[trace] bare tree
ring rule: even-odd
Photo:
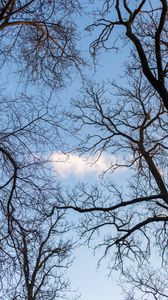
[[[130,300],[135,300],[139,299],[146,300],[144,299],[156,300],[167,299],[168,297],[167,282],[167,270],[162,267],[161,269],[158,268],[154,269],[150,267],[152,266],[146,265],[136,273],[134,269],[130,270],[127,270],[127,271],[121,279],[121,286],[127,296],[123,299]]]
[[[1,180],[0,193],[0,218],[1,222],[0,235],[0,262],[1,266],[0,279],[1,290],[0,295],[1,299],[27,299],[31,300],[42,299],[58,299],[64,297],[69,288],[69,283],[65,275],[65,271],[70,263],[70,255],[72,247],[72,243],[68,237],[69,228],[64,219],[64,212],[57,212],[56,207],[62,197],[62,192],[57,182],[56,175],[52,169],[52,163],[51,156],[52,152],[63,146],[63,142],[60,137],[61,123],[61,116],[58,112],[58,106],[45,99],[32,99],[23,95],[16,99],[1,97],[0,149],[1,158],[0,161],[0,176]]]
[[[168,221],[167,162],[168,147],[167,142],[167,111],[157,93],[141,73],[136,73],[130,78],[128,87],[123,87],[113,83],[107,87],[91,82],[87,84],[83,98],[74,101],[74,112],[71,116],[74,120],[76,133],[83,134],[89,132],[77,149],[82,154],[97,155],[97,160],[104,152],[112,156],[107,171],[108,178],[104,179],[101,186],[88,187],[83,184],[77,187],[68,196],[69,201],[65,206],[83,214],[81,222],[81,235],[88,244],[94,246],[95,250],[100,251],[101,259],[107,257],[109,269],[119,268],[125,274],[127,267],[133,264],[135,269],[147,263],[150,257],[157,253],[163,266],[167,267],[167,243],[168,239],[167,228]],[[121,181],[123,171],[123,185],[120,181],[120,173],[116,173],[121,171]]]
[[[65,274],[70,262],[69,258],[72,246],[71,242],[69,240],[65,241],[65,234],[69,231],[68,227],[64,225],[63,217],[63,213],[58,213],[53,210],[47,214],[51,205],[47,204],[42,217],[42,211],[37,214],[37,208],[34,212],[32,208],[24,212],[25,216],[23,220],[23,211],[20,218],[13,216],[12,227],[12,232],[7,240],[1,256],[4,260],[0,278],[1,278],[1,299],[9,298],[7,299],[26,299],[30,300],[41,299],[63,299],[69,290],[69,282]],[[26,216],[31,214],[31,216]]]
[[[3,259],[3,268],[1,271],[1,298],[4,299],[8,296],[8,299],[27,299],[31,300],[40,299],[63,299],[69,290],[69,282],[65,274],[70,262],[69,257],[72,246],[69,240],[65,241],[65,233],[69,230],[63,224],[62,216],[57,214],[46,213],[49,208],[48,204],[44,213],[44,217],[43,217],[35,211],[34,216],[28,219],[27,215],[33,214],[33,209],[29,210],[25,212],[25,219],[20,218],[19,220],[13,215],[12,230],[1,252],[1,259]]]
[[[167,1],[145,1],[127,1],[101,1],[95,14],[95,21],[87,27],[88,31],[96,31],[97,37],[89,48],[93,57],[103,48],[108,51],[112,49],[120,51],[122,42],[132,46],[130,56],[125,71],[126,86],[113,82],[106,85],[87,82],[83,92],[83,97],[73,102],[74,110],[70,116],[73,120],[75,132],[80,135],[81,143],[76,148],[81,154],[96,155],[98,160],[103,153],[108,153],[112,158],[106,171],[108,177],[102,181],[102,185],[91,186],[79,185],[68,195],[68,200],[62,207],[72,209],[82,214],[80,233],[86,243],[93,246],[100,254],[100,262],[107,257],[110,270],[119,268],[136,290],[136,294],[128,294],[128,299],[137,299],[139,295],[144,299],[161,299],[167,298],[167,291],[165,283],[167,276],[165,271],[167,267],[167,243],[168,239],[167,230],[168,215],[167,154],[168,147],[167,140],[167,111],[168,107],[167,76]],[[137,269],[145,270],[151,257],[155,257],[156,252],[160,259],[160,282],[156,288],[157,276],[152,276],[152,271],[148,273],[138,273]],[[125,172],[121,177],[121,182],[117,172]],[[133,269],[133,273],[128,273],[128,266]],[[113,34],[117,37],[114,41]]]
[[[47,95],[56,88],[62,87],[74,69],[79,69],[83,63],[76,45],[79,37],[74,20],[74,15],[78,13],[80,8],[78,1],[71,1],[61,0],[57,1],[29,0],[1,0],[0,5],[0,42],[1,69],[6,76],[6,67],[10,64],[10,72],[16,77],[16,71],[20,73],[19,81],[21,85],[20,94],[11,96],[7,85],[5,91],[2,81],[0,100],[1,115],[0,124],[0,208],[0,263],[1,267],[0,278],[1,289],[0,294],[0,299],[27,299],[31,300],[44,299],[52,300],[65,297],[69,287],[69,283],[65,275],[65,271],[70,263],[70,253],[73,245],[68,237],[69,228],[64,219],[64,211],[58,212],[56,207],[62,196],[62,191],[57,182],[56,175],[52,167],[52,153],[63,148],[64,143],[60,136],[62,120],[57,104],[48,96],[43,98],[40,91],[40,97],[31,97],[22,92],[24,80],[31,83],[34,95],[39,93],[36,82],[43,88],[44,84],[50,88]]]
[[[167,25],[167,21],[168,5],[166,0],[161,0],[153,1],[147,0],[132,2],[133,1],[117,0],[116,1],[110,0],[101,1],[95,14],[95,22],[86,28],[90,31],[95,29],[98,35],[94,42],[91,43],[90,50],[94,56],[102,47],[108,50],[112,48],[117,49],[121,49],[120,39],[124,39],[124,43],[129,43],[133,46],[130,61],[135,55],[137,56],[136,65],[134,59],[130,64],[131,69],[141,68],[142,72],[161,98],[166,108],[168,109],[167,75],[168,70],[167,57],[167,34],[168,30]],[[117,46],[116,39],[112,37],[121,36]]]
[[[79,33],[76,32],[76,28],[72,16],[74,13],[79,11],[79,5],[77,0],[73,1],[59,0],[60,1],[27,0],[23,1],[17,0],[3,0],[0,5],[0,39],[1,43],[0,52],[1,60],[5,63],[11,61],[16,65],[22,76],[22,81],[25,76],[34,83],[34,81],[41,80],[47,85],[53,88],[57,88],[63,85],[65,77],[69,76],[73,67],[79,68],[83,62],[79,55],[75,43],[79,37]]]

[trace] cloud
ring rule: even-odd
[[[56,153],[52,155],[52,161],[54,165],[55,170],[62,176],[65,177],[73,176],[80,177],[85,177],[85,176],[94,174],[96,175],[100,175],[108,169],[111,165],[112,164],[114,165],[117,161],[117,157],[113,156],[115,155],[110,155],[106,153],[101,155],[99,159],[97,161],[97,156],[93,156],[89,158],[85,157],[80,157],[79,155],[75,154],[68,154]]]

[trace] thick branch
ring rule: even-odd
[[[128,36],[135,46],[138,53],[143,71],[144,74],[153,87],[154,87],[160,96],[167,110],[168,110],[168,92],[164,85],[157,80],[152,73],[149,67],[148,61],[144,50],[140,41],[136,36],[136,35],[132,33],[131,27],[129,23],[128,23],[126,27],[127,29],[126,35]]]
[[[131,200],[127,201],[122,201],[122,202],[112,206],[108,207],[100,207],[82,208],[76,206],[70,205],[65,206],[67,205],[60,207],[62,206],[56,207],[59,209],[72,209],[76,211],[81,213],[94,212],[98,211],[105,212],[110,212],[119,208],[125,207],[131,205],[138,204],[136,203],[148,202],[157,199],[163,199],[162,193],[157,195],[153,195],[144,197],[135,198]]]
[[[167,14],[167,1],[165,0],[161,0],[162,6],[162,11],[158,28],[157,29],[155,35],[155,50],[157,65],[158,76],[158,80],[164,84],[164,77],[162,64],[161,49],[161,43],[160,39],[163,28],[166,20]]]
[[[128,232],[120,238],[116,240],[114,244],[118,244],[122,241],[126,239],[128,237],[134,232],[140,229],[146,225],[154,222],[167,222],[168,220],[168,216],[152,216],[154,217],[150,217],[143,221],[137,224],[133,227],[130,229],[128,229]]]

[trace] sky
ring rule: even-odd
[[[77,289],[77,293],[81,295],[80,300],[125,300],[121,288],[116,284],[120,274],[116,271],[109,276],[109,271],[107,267],[107,261],[103,260],[98,268],[99,253],[93,254],[93,250],[85,246],[80,246],[73,251],[74,261],[67,274],[72,284],[72,291]],[[103,153],[97,161],[97,156],[88,157],[85,155],[81,156],[75,151],[67,155],[63,154],[60,146],[52,155],[52,163],[55,170],[58,175],[56,180],[60,181],[63,188],[72,187],[82,182],[92,185],[101,183],[102,175],[106,172],[111,162],[116,161],[116,156],[106,152]],[[76,21],[78,29],[82,36],[82,40],[79,40],[79,46],[81,51],[81,55],[86,59],[87,65],[82,72],[88,78],[97,82],[107,82],[115,80],[120,83],[125,83],[125,79],[123,75],[123,68],[124,62],[128,59],[129,51],[128,45],[121,47],[117,53],[113,50],[106,52],[103,50],[98,56],[94,65],[89,53],[89,45],[94,39],[89,32],[85,31],[85,27],[91,22],[89,15],[84,14],[77,17]],[[52,96],[54,101],[58,102],[62,108],[68,110],[71,106],[71,102],[72,98],[80,97],[81,84],[81,75],[77,72],[72,75],[72,82],[67,83],[67,86],[55,92]],[[16,94],[22,89],[22,84],[19,77],[12,78],[11,65],[5,67],[6,77],[3,71],[0,79],[4,82],[4,87],[7,87],[9,93]],[[125,181],[128,176],[128,172],[125,168],[121,168],[115,172],[115,181],[120,185],[125,187]],[[28,88],[28,94],[39,95],[44,92],[48,95],[51,93],[47,90],[37,90],[34,86],[32,90]],[[75,140],[67,134],[65,138],[71,150],[75,144]],[[69,211],[69,215],[70,219],[74,217],[77,213]],[[85,6],[85,11],[91,10],[87,8],[87,1],[83,1],[83,6]],[[114,37],[117,38],[117,30]],[[109,177],[113,178],[109,171]],[[74,239],[78,237],[74,235]],[[119,41],[120,45],[123,42]]]
[[[75,251],[75,259],[73,264],[69,271],[70,280],[74,289],[78,288],[81,295],[81,300],[123,300],[124,296],[121,289],[116,282],[118,278],[117,272],[113,273],[111,277],[108,277],[108,271],[105,265],[102,264],[100,268],[97,268],[98,259],[93,255],[93,251],[83,246]],[[70,184],[72,186],[80,182],[87,182],[96,183],[103,172],[106,171],[110,161],[116,159],[105,152],[97,162],[98,163],[93,164],[90,162],[94,161],[94,157],[89,160],[84,156],[80,158],[76,152],[66,157],[59,152],[55,152],[53,159],[55,162],[55,168],[59,175],[62,184],[66,186]],[[92,60],[90,60],[90,65],[89,70],[86,70],[87,76],[93,80],[98,81],[107,81],[115,79],[120,81],[124,80],[121,76],[120,69],[128,53],[122,51],[118,53],[114,52],[103,53],[99,56],[97,64],[95,69],[91,66]],[[76,77],[73,83],[65,90],[59,92],[58,97],[59,101],[67,107],[70,103],[70,99],[77,97],[80,93],[81,86],[79,77]],[[88,56],[89,45],[87,35],[83,52],[86,57]],[[126,172],[123,169],[118,175],[119,182],[121,183],[123,177],[123,183]],[[79,20],[81,26],[84,30],[85,22],[83,20]],[[126,47],[123,51],[127,51]]]
[[[75,251],[75,259],[73,264],[69,271],[69,276],[72,284],[72,288],[79,288],[79,292],[81,295],[81,300],[123,300],[124,296],[121,289],[117,283],[119,274],[117,272],[113,273],[111,277],[108,276],[108,271],[106,266],[103,261],[100,268],[97,267],[98,259],[97,257],[93,255],[93,251],[83,246]],[[98,182],[103,172],[106,171],[107,167],[111,161],[114,161],[115,157],[111,156],[107,153],[104,153],[96,163],[92,164],[95,158],[94,156],[90,160],[85,156],[80,157],[76,152],[67,157],[58,152],[56,152],[53,157],[55,164],[55,168],[59,175],[62,184],[66,186],[67,185],[73,186],[79,182],[89,182],[93,184]],[[86,72],[89,78],[90,77],[97,82],[113,80],[114,79],[119,81],[124,80],[121,76],[120,69],[128,53],[123,53],[122,51],[117,54],[114,52],[105,53],[99,56],[99,59],[96,68],[96,70],[90,67],[90,70]],[[66,105],[70,103],[70,98],[78,97],[80,93],[80,78],[77,78],[68,89],[68,91],[61,91],[58,96],[61,103],[63,103],[63,99],[67,99]],[[126,170],[121,170],[118,174],[118,181],[124,184],[125,174],[126,176]],[[88,44],[85,42],[85,54],[88,50]]]
[[[123,300],[123,296],[120,289],[115,282],[115,276],[117,279],[117,273],[113,274],[109,279],[108,272],[105,265],[102,264],[101,268],[97,268],[97,257],[94,257],[92,251],[86,247],[82,246],[76,250],[74,254],[75,258],[74,262],[69,271],[69,275],[73,290],[74,289],[78,288],[81,295],[81,300]],[[53,157],[53,161],[55,168],[59,175],[59,179],[64,186],[71,185],[84,181],[96,182],[100,180],[100,175],[107,169],[109,162],[114,160],[116,158],[106,153],[105,152],[95,164],[91,164],[95,157],[88,161],[86,156],[81,158],[77,153],[70,154],[68,158],[56,151]],[[121,66],[127,56],[126,49],[116,54],[115,52],[103,53],[100,55],[96,64],[96,68],[93,67],[92,61],[89,56],[89,43],[92,39],[84,30],[85,25],[89,21],[85,15],[77,20],[82,33],[83,30],[85,37],[81,46],[81,52],[88,61],[89,65],[85,70],[86,75],[96,81],[107,81],[115,79],[120,81],[123,80],[120,71]],[[65,89],[58,91],[55,97],[65,107],[70,106],[70,102],[71,98],[76,97],[80,92],[81,85],[80,83],[81,79],[79,74],[76,74],[72,83],[68,85]],[[11,80],[10,76],[10,66],[6,71],[6,83],[8,86],[8,92],[17,93],[19,86],[17,81]],[[119,177],[120,182],[122,177],[124,178],[124,171],[120,170]]]
[[[124,298],[121,289],[117,284],[119,273],[115,272],[109,277],[109,271],[104,260],[102,262],[100,267],[98,267],[98,256],[94,255],[92,249],[90,249],[86,246],[81,246],[75,250],[74,254],[75,258],[74,262],[69,270],[69,277],[71,281],[72,285],[72,289],[78,289],[78,291],[81,295],[81,300],[103,300],[101,299],[110,300],[114,299],[117,300],[123,300]],[[107,169],[107,165],[116,158],[107,154],[102,155],[96,163],[92,164],[90,160],[86,160],[86,157],[80,157],[76,154],[72,154],[68,156],[68,157],[59,153],[55,153],[53,156],[53,163],[63,186],[72,186],[77,183],[82,182],[94,184],[99,182],[101,174]],[[121,169],[118,173],[118,180],[121,184],[122,178],[124,183],[124,178],[127,173],[125,169]]]
[[[86,247],[82,247],[76,251],[76,259],[72,267],[69,272],[70,277],[72,280],[72,284],[74,287],[79,287],[79,291],[81,294],[81,300],[97,300],[101,299],[110,300],[114,299],[117,300],[123,299],[122,292],[119,287],[116,283],[116,279],[118,279],[118,274],[116,273],[112,276],[108,278],[107,269],[103,265],[98,268],[96,267],[97,263],[97,259],[93,255]]]

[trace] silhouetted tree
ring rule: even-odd
[[[52,300],[65,297],[70,285],[66,278],[65,271],[70,263],[70,253],[73,245],[68,237],[69,228],[64,219],[64,211],[58,212],[56,207],[62,196],[62,191],[57,182],[51,157],[53,152],[62,149],[64,143],[60,136],[62,117],[56,104],[49,95],[53,90],[63,86],[73,70],[79,69],[83,62],[76,47],[76,42],[79,38],[74,21],[74,15],[79,12],[80,7],[77,0],[71,1],[61,0],[57,1],[29,0],[1,0],[0,5],[0,47],[1,69],[4,73],[4,79],[6,76],[7,67],[10,66],[10,75],[20,83],[19,95],[14,94],[15,86],[15,81],[13,80],[14,89],[8,90],[8,83],[1,81],[0,107],[1,111],[0,126],[0,176],[1,180],[0,191],[0,263],[1,267],[0,276],[0,299]],[[27,95],[23,93],[24,81],[30,83]],[[47,97],[44,97],[44,86],[48,86]],[[30,87],[36,96],[31,97]],[[39,98],[39,85],[42,89],[43,95],[41,89]],[[20,78],[15,72],[19,72]]]
[[[156,251],[160,258],[162,265],[167,266],[167,246],[168,236],[167,232],[168,216],[167,212],[168,208],[167,161],[168,150],[167,139],[167,111],[157,93],[141,73],[134,73],[129,79],[129,85],[125,87],[112,83],[106,86],[90,82],[86,85],[83,98],[73,101],[74,111],[70,116],[74,121],[74,130],[79,134],[82,141],[77,148],[81,154],[100,157],[104,152],[112,156],[107,169],[108,179],[102,181],[102,185],[92,186],[78,185],[74,191],[68,195],[68,203],[62,206],[73,209],[83,214],[80,230],[83,238],[90,245],[94,246],[95,250],[100,250],[101,258],[108,257],[110,269],[119,268],[125,275],[127,266],[133,264],[135,269],[143,266]],[[120,172],[123,173],[123,184],[119,182]],[[89,132],[86,136],[83,132]]]
[[[9,61],[16,65],[22,76],[22,81],[24,77],[33,82],[41,80],[47,85],[53,88],[57,88],[63,85],[65,77],[69,77],[73,67],[78,67],[83,63],[76,48],[75,43],[79,36],[76,31],[76,27],[73,21],[72,14],[79,11],[79,5],[77,0],[72,1],[60,0],[59,1],[29,0],[20,1],[20,0],[6,0],[0,2],[0,39],[1,43],[0,52],[1,61],[5,63]]]
[[[121,49],[121,45],[120,41],[123,40],[124,43],[128,43],[133,46],[131,56],[130,54],[130,59],[137,55],[136,64],[134,58],[130,65],[130,69],[141,69],[144,75],[161,98],[167,110],[168,109],[167,73],[168,74],[167,53],[168,46],[167,39],[167,34],[168,30],[167,25],[168,4],[166,0],[159,0],[155,1],[145,0],[138,1],[116,0],[103,0],[99,2],[98,8],[95,14],[95,22],[86,28],[90,31],[96,29],[97,36],[96,40],[91,43],[90,50],[94,56],[102,47],[108,50],[112,48],[117,49]],[[118,40],[115,36],[120,37]],[[117,39],[119,42],[117,45]]]
[[[64,144],[59,137],[59,126],[61,126],[61,117],[58,111],[58,107],[50,106],[50,101],[35,99],[22,95],[17,99],[13,99],[5,97],[1,98],[0,148],[1,157],[0,162],[0,176],[1,180],[0,193],[0,218],[1,222],[0,235],[0,262],[1,266],[0,279],[0,284],[1,288],[0,295],[1,299],[27,299],[31,300],[42,299],[54,300],[64,297],[69,288],[69,283],[65,275],[65,270],[69,266],[72,244],[67,235],[69,228],[64,219],[64,212],[58,212],[55,207],[62,198],[62,193],[61,189],[57,183],[56,175],[52,169],[52,161],[50,157],[53,151]]]
[[[154,269],[147,265],[148,266],[145,266],[137,272],[136,273],[134,269],[130,270],[129,270],[124,274],[124,278],[122,278],[121,283],[122,288],[126,294],[125,300],[136,300],[140,299],[145,300],[145,299],[156,300],[164,300],[168,298],[167,281],[167,270],[162,267],[160,268],[156,268]]]
[[[104,153],[111,155],[111,160],[105,173],[108,177],[102,181],[102,185],[95,185],[90,187],[84,184],[79,185],[69,193],[67,202],[63,203],[60,207],[72,209],[82,214],[80,232],[85,242],[94,247],[95,251],[100,251],[100,261],[107,257],[110,270],[118,268],[125,275],[129,283],[134,286],[135,294],[128,294],[128,299],[155,299],[167,298],[167,291],[165,283],[167,276],[167,246],[168,236],[167,231],[168,215],[167,152],[168,148],[167,139],[167,115],[168,103],[167,80],[167,14],[168,8],[167,1],[138,1],[134,3],[130,1],[100,1],[94,15],[95,21],[87,27],[88,31],[96,31],[97,37],[91,44],[90,51],[94,57],[102,50],[120,50],[123,44],[132,45],[129,58],[126,63],[123,84],[112,82],[108,84],[101,84],[90,81],[87,82],[80,98],[73,101],[73,111],[69,116],[74,122],[74,132],[80,135],[81,142],[76,148],[79,153],[99,158]],[[158,265],[160,264],[160,280],[156,288],[157,277],[152,272],[147,272],[147,267],[151,257],[153,258],[157,252],[159,258]],[[120,183],[119,172],[124,173]]]

